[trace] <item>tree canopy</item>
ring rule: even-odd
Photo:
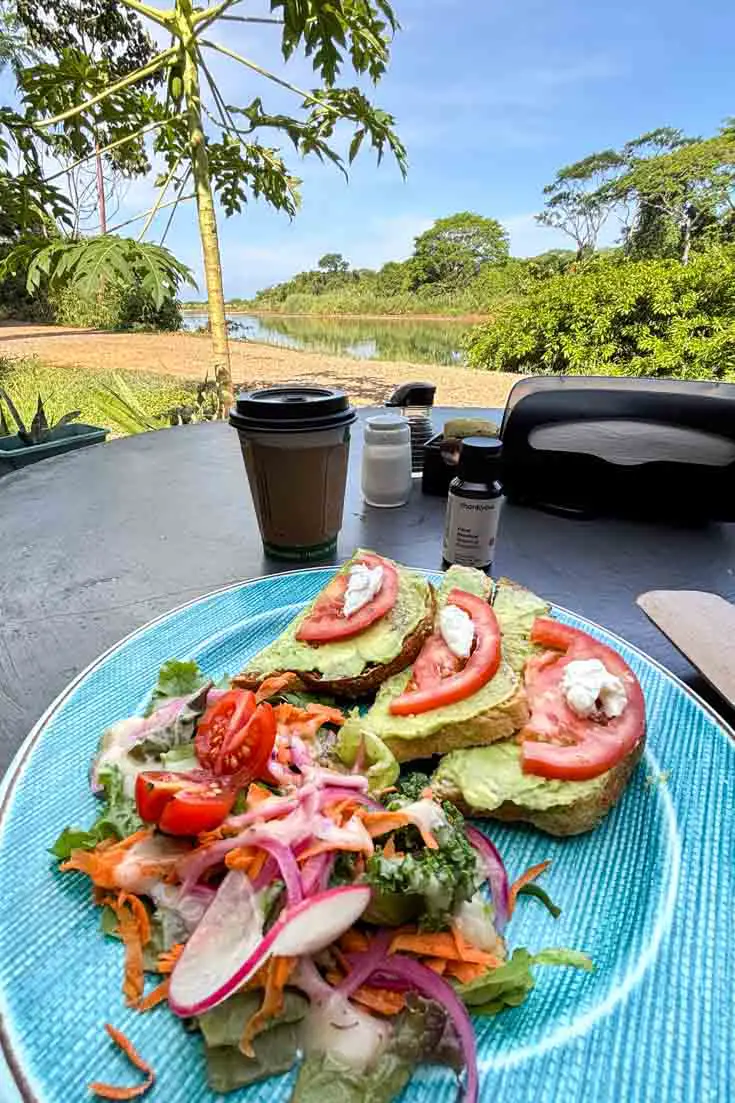
[[[475,277],[483,265],[502,263],[509,256],[509,240],[507,232],[497,220],[469,212],[460,212],[451,216],[436,220],[430,228],[416,238],[412,265],[414,286],[429,283],[439,283],[459,285],[465,284]]]

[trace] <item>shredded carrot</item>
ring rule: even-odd
[[[278,746],[277,753],[277,760],[280,765],[290,765],[291,761],[291,751],[289,746],[285,742],[281,742]]]
[[[266,981],[263,1001],[259,1010],[250,1018],[246,1024],[240,1045],[241,1051],[247,1056],[251,1058],[255,1056],[252,1044],[253,1040],[264,1028],[268,1020],[279,1014],[283,1007],[284,997],[284,988],[296,963],[296,959],[288,957],[272,957],[267,964]]]
[[[113,1041],[121,1049],[133,1066],[145,1074],[146,1078],[144,1082],[129,1088],[120,1087],[96,1081],[89,1084],[89,1091],[105,1099],[124,1101],[134,1099],[146,1093],[155,1082],[155,1074],[151,1067],[145,1062],[125,1035],[111,1024],[107,1023],[104,1027]]]
[[[137,1010],[141,1012],[146,1012],[157,1006],[168,999],[170,981],[168,977],[154,988],[146,996],[142,997],[137,1006]]]
[[[131,893],[121,892],[118,898],[119,905],[127,904],[130,908],[137,923],[142,946],[146,945],[150,939],[151,935],[151,926],[149,914],[145,905],[139,896]]]
[[[239,847],[229,852],[225,857],[225,864],[230,869],[238,869],[244,871],[252,881],[260,874],[268,856],[266,851],[250,847]]]
[[[390,859],[394,858],[396,855],[396,850],[394,836],[390,834],[388,841],[383,847],[383,857]]]
[[[289,686],[293,686],[295,682],[298,682],[298,675],[293,672],[286,672],[286,673],[275,675],[264,680],[256,691],[256,703],[259,703],[267,699],[280,693]]]
[[[393,786],[384,787],[373,794],[377,797],[381,797],[388,794],[393,793],[398,791],[397,787],[393,785]]]
[[[143,946],[139,924],[131,907],[122,900],[124,894],[120,893],[121,899],[109,902],[116,915],[119,935],[124,944],[125,956],[123,990],[128,1006],[136,1006],[143,994],[144,986]]]
[[[390,944],[390,952],[406,951],[420,956],[474,962],[489,966],[497,964],[497,960],[494,956],[471,945],[463,939],[460,947],[452,932],[423,933],[409,927],[398,929]]]
[[[448,975],[460,981],[460,983],[468,983],[485,974],[489,968],[495,967],[477,963],[462,961],[451,961],[446,963],[446,971]]]
[[[447,960],[443,958],[424,958],[421,963],[439,975],[443,975],[447,970],[449,964]]]
[[[60,865],[61,872],[78,871],[87,875],[95,885],[103,889],[113,889],[119,887],[116,878],[117,867],[124,857],[126,851],[137,843],[149,837],[152,829],[144,829],[111,846],[106,841],[89,851],[74,849],[69,859]]]
[[[337,726],[342,726],[345,722],[345,717],[341,710],[321,704],[315,703],[309,703],[306,707],[306,712],[312,716],[320,718],[320,725],[326,723],[331,723]]]
[[[509,896],[509,904],[508,913],[512,916],[516,902],[518,893],[521,888],[537,879],[551,864],[551,860],[547,860],[527,869],[511,886]]]
[[[500,962],[493,954],[482,950],[467,941],[457,925],[453,923],[452,928],[452,933],[457,950],[456,957],[460,961],[472,963],[482,964],[490,968],[499,966]]]
[[[363,985],[358,988],[349,998],[380,1014],[391,1016],[398,1014],[405,1008],[405,996],[400,992]],[[337,971],[331,971],[326,974],[326,980],[333,985],[338,985],[343,980],[343,975]]]
[[[256,782],[252,782],[249,787],[247,793],[247,805],[248,809],[252,809],[271,798],[273,794],[264,786],[260,785]]]
[[[340,948],[347,953],[351,953],[366,952],[369,948],[370,942],[368,936],[362,932],[354,929],[347,930],[340,938],[339,941]]]
[[[296,734],[307,739],[313,738],[323,724],[330,723],[340,726],[345,722],[345,718],[340,710],[311,702],[305,709],[284,702],[275,707],[274,712],[278,733],[283,734]]]
[[[346,821],[352,816],[357,806],[353,798],[347,798],[328,805],[324,806],[323,811],[327,816],[335,821],[339,826],[343,826]]]
[[[155,971],[163,975],[170,974],[173,970],[184,949],[184,943],[176,943],[167,951],[165,951],[158,956]]]
[[[418,819],[414,821],[403,811],[397,811],[391,812],[387,811],[373,812],[361,810],[360,815],[372,838],[406,827],[413,823],[419,831],[425,846],[432,850],[438,849],[438,843],[431,832],[426,829]]]

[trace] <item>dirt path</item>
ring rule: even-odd
[[[473,370],[460,367],[356,359],[273,347],[258,343],[232,342],[232,375],[237,384],[249,387],[278,383],[315,382],[341,387],[359,404],[381,403],[399,382],[428,378],[437,385],[436,404],[452,406],[504,406],[507,394],[519,376]],[[209,344],[206,337],[189,334],[117,334],[61,327],[4,323],[0,328],[0,357],[18,358],[35,356],[48,364],[79,367],[91,370],[127,370],[162,373],[199,381],[207,373]]]

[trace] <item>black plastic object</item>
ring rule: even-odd
[[[462,443],[459,458],[459,462],[457,475],[460,479],[472,482],[488,482],[500,476],[500,464],[503,448],[502,442],[497,438],[478,437],[467,437]]]
[[[422,493],[427,495],[447,497],[450,482],[457,474],[461,441],[456,438],[445,438],[441,431],[429,439],[425,444],[423,450],[424,459],[422,477]]]
[[[501,429],[503,444],[502,479],[507,497],[521,503],[587,516],[604,515],[676,520],[683,522],[735,521],[735,385],[695,381],[569,376],[524,379],[515,385],[509,397]]]
[[[436,385],[426,382],[410,382],[402,384],[396,388],[384,405],[391,407],[429,407],[433,405],[436,389]]]
[[[355,421],[357,415],[346,394],[340,390],[314,386],[291,386],[287,385],[240,393],[229,415],[230,424],[239,429],[266,432],[300,432],[331,429],[349,425]]]

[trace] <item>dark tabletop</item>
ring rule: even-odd
[[[284,566],[263,556],[236,434],[226,423],[211,423],[143,434],[46,461],[0,480],[0,776],[29,729],[60,690],[102,651],[135,628],[172,607],[228,583],[282,570]],[[735,524],[691,529],[614,520],[578,521],[508,504],[502,518],[496,569],[552,600],[610,628],[651,654],[708,697],[724,715],[725,708],[635,605],[635,596],[648,589],[698,588],[735,599]],[[371,547],[413,566],[440,569],[445,500],[423,496],[417,483],[408,506],[394,510],[373,509],[362,504],[359,483],[361,431],[355,432],[339,557],[344,560],[356,546]],[[438,428],[447,415],[490,415],[490,411],[435,410]]]

